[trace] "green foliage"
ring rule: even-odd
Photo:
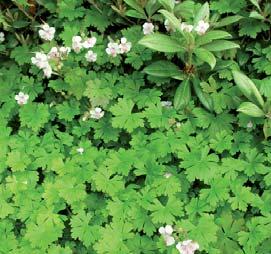
[[[197,254],[271,254],[271,174],[270,170],[271,160],[271,48],[269,44],[271,16],[271,3],[266,0],[211,0],[207,2],[196,0],[175,1],[167,0],[150,1],[132,0],[117,1],[99,0],[43,0],[35,1],[18,0],[0,2],[0,180],[0,254],[90,254],[177,254],[176,244],[188,240],[198,244]],[[56,29],[52,40],[46,40],[39,34],[44,21]],[[172,225],[175,244],[166,247],[167,235],[161,235],[161,227]],[[48,55],[52,47],[71,47],[71,52],[60,56]],[[44,53],[48,59],[39,66],[33,58],[36,52]],[[119,52],[115,55],[110,53],[110,42],[117,43]],[[96,44],[89,47],[81,43],[92,37],[96,38]],[[76,53],[74,36],[81,36],[80,49]],[[142,28],[145,22],[154,24],[149,32]],[[97,60],[88,61],[87,52],[93,57],[97,54]]]

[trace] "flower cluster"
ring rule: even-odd
[[[183,240],[185,241],[179,242],[176,244],[176,248],[179,252],[181,254],[194,254],[195,251],[199,249],[199,245],[198,243],[191,240]],[[175,239],[172,235],[174,231],[172,226],[170,225],[166,225],[165,227],[161,227],[159,228],[159,232],[163,238],[165,242],[166,246],[172,246],[174,243],[175,245]]]
[[[31,58],[32,63],[38,67],[39,69],[43,70],[44,76],[48,78],[50,78],[52,74],[52,69],[50,65],[48,60],[49,60],[48,56],[45,53],[41,52],[36,52],[34,57]]]
[[[15,94],[15,99],[19,105],[23,105],[27,104],[29,97],[29,95],[27,94],[22,93],[24,92],[19,92],[16,96]]]
[[[54,27],[50,27],[47,23],[45,23],[39,27],[41,27],[41,28],[38,32],[41,39],[48,41],[54,40],[53,39],[55,34],[55,30],[56,31]]]
[[[161,227],[159,228],[159,232],[162,236],[166,244],[166,246],[170,246],[174,244],[175,242],[175,240],[173,236],[172,237],[173,229],[171,225],[166,225],[165,227]]]
[[[4,42],[5,38],[5,36],[3,32],[0,32],[0,43]]]
[[[209,28],[209,23],[204,21],[205,20],[200,20],[197,25],[194,26],[186,23],[187,22],[181,22],[180,24],[180,28],[182,31],[189,32],[189,33],[193,31],[194,30],[198,35],[202,35],[206,33],[206,32]],[[147,35],[153,33],[154,29],[154,25],[151,22],[147,22],[143,24],[143,31],[144,35]],[[166,19],[164,23],[165,27],[168,32],[173,32],[176,30],[172,24]]]
[[[84,41],[83,38],[80,36],[73,36],[72,41],[72,49],[77,53],[79,53],[83,48],[85,49],[89,49],[94,47],[97,41],[96,37],[92,37],[86,38]],[[85,59],[89,62],[96,62],[97,58],[97,54],[92,51],[93,50],[88,50],[88,51],[85,55]]]
[[[119,44],[115,42],[109,42],[106,49],[106,53],[111,56],[114,57],[115,57],[119,54],[123,54],[127,53],[131,50],[132,44],[130,41],[129,43],[125,37],[122,37]]]
[[[72,49],[77,53],[79,53],[83,48],[87,49],[92,48],[95,46],[97,40],[96,37],[85,38],[87,39],[83,40],[84,39],[80,36],[73,36],[72,39]]]

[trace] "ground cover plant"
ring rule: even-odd
[[[178,1],[166,0],[36,0],[0,1],[0,145],[0,253],[7,254],[158,254],[271,254],[271,147],[270,143],[271,129],[271,3],[267,0],[213,0],[209,1],[191,0]]]

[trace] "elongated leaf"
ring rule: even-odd
[[[146,16],[145,15],[141,13],[136,10],[133,10],[131,9],[125,12],[125,15],[130,17],[142,19],[146,19]]]
[[[194,24],[196,24],[201,20],[208,20],[209,18],[209,6],[208,2],[205,3],[201,6],[203,7],[201,7],[196,15],[195,19],[194,20]]]
[[[173,25],[175,29],[181,32],[182,32],[181,28],[180,27],[180,20],[179,20],[171,13],[165,10],[160,10],[159,12],[163,14],[166,19],[168,19],[169,22]]]
[[[172,11],[174,7],[174,1],[170,0],[158,0],[159,3],[166,9],[170,11]]]
[[[256,105],[250,102],[243,102],[239,107],[237,111],[241,112],[249,116],[254,117],[264,117],[265,115],[263,111]]]
[[[162,52],[181,52],[185,50],[186,49],[182,46],[180,44],[177,40],[174,39],[169,36],[161,34],[156,33],[156,34],[147,35],[139,41],[139,44],[143,45],[151,49],[156,50]]]
[[[178,67],[174,64],[168,61],[157,61],[148,66],[144,68],[143,72],[144,72],[150,75],[161,77],[172,77],[177,76],[182,74],[182,73]]]
[[[233,42],[225,40],[216,40],[212,42],[205,45],[204,44],[204,48],[210,51],[214,51],[212,52],[219,51],[227,50],[237,48],[241,47],[237,44]]]
[[[216,59],[214,55],[209,51],[203,48],[196,48],[194,52],[195,54],[200,60],[209,64],[212,70],[215,66],[216,64]]]
[[[234,15],[234,16],[227,17],[222,19],[218,22],[215,24],[214,25],[215,28],[218,28],[230,25],[231,24],[235,23],[242,19],[243,17],[238,15]]]
[[[234,80],[236,84],[240,90],[247,98],[253,102],[258,103],[262,108],[264,104],[264,103],[263,99],[259,91],[253,81],[244,74],[238,71],[232,71]]]
[[[187,79],[183,81],[182,82],[177,89],[175,93],[174,100],[174,108],[177,110],[183,109],[186,105],[187,106],[191,98],[191,88],[189,79]]]
[[[207,110],[212,111],[213,111],[213,102],[211,97],[207,94],[203,92],[201,87],[200,86],[200,80],[196,77],[194,78],[193,79],[193,87],[196,94],[198,98],[202,104]]]
[[[227,38],[231,38],[233,36],[227,32],[219,30],[212,30],[201,36],[197,38],[196,43],[197,46],[203,45],[211,42],[215,40]]]
[[[144,10],[137,2],[136,0],[124,0],[125,3],[131,7],[136,10],[140,13],[145,15]]]

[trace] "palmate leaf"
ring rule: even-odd
[[[180,164],[181,168],[185,168],[185,174],[186,174],[189,181],[194,181],[192,180],[198,179],[203,181],[207,183],[212,179],[215,177],[218,177],[219,168],[218,163],[219,159],[217,155],[210,153],[209,155],[210,149],[207,147],[201,148],[191,147],[189,152],[189,150],[188,149],[180,152],[178,153],[178,157],[183,160]]]
[[[83,242],[83,244],[87,247],[89,246],[97,240],[99,239],[99,227],[96,225],[89,225],[90,221],[92,217],[92,214],[83,212],[79,212],[78,214],[72,216],[70,224],[72,228],[71,230],[73,239],[78,239]]]
[[[144,126],[143,115],[142,113],[132,113],[135,103],[131,100],[123,99],[119,99],[117,104],[116,104],[110,108],[110,110],[114,116],[112,119],[112,126],[116,128],[123,128],[127,130],[128,132],[132,132],[135,128],[142,127]]]
[[[21,124],[22,126],[26,126],[37,132],[38,130],[44,126],[44,125],[49,119],[50,114],[49,113],[48,106],[44,104],[32,103],[33,104],[28,104],[23,106],[20,110],[20,116]]]

